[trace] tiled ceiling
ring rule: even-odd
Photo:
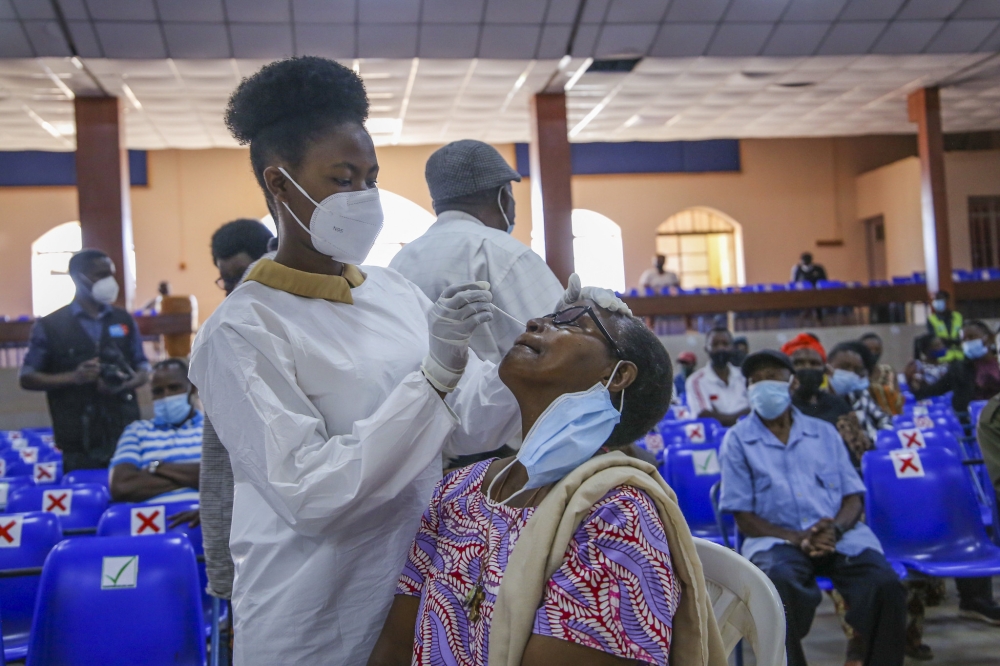
[[[80,57],[119,59],[265,59],[310,53],[336,58],[425,58],[550,59],[564,56],[579,13],[579,22],[572,48],[572,56],[641,55],[659,57],[719,56],[724,57],[947,53],[987,51],[1000,49],[1000,3],[996,0],[56,0],[75,50]],[[51,0],[0,0],[0,58],[73,56]]]
[[[588,64],[586,59],[554,60],[365,59],[344,61],[362,74],[371,100],[369,128],[378,144],[432,144],[473,137],[495,143],[527,141],[529,137],[529,97],[552,79],[569,80],[568,121],[573,141],[608,141],[847,135],[914,132],[904,108],[906,93],[921,86],[942,84],[943,124],[947,132],[1000,129],[1000,56],[981,54],[960,55],[860,56],[819,56],[795,58],[646,58],[628,74],[590,73],[573,76]],[[266,60],[122,60],[88,59],[81,62],[106,92],[121,96],[126,114],[126,142],[131,149],[235,147],[222,121],[226,100],[238,81],[258,69]],[[69,58],[0,59],[0,150],[70,150],[75,145],[71,95],[96,92],[96,83]]]
[[[0,0],[0,149],[71,149],[73,145],[72,95],[110,93],[125,98],[127,142],[131,148],[197,148],[234,145],[221,120],[227,98],[239,80],[272,59],[295,54],[324,54],[359,70],[372,100],[370,129],[379,144],[425,144],[472,137],[494,142],[527,141],[529,96],[537,91],[567,86],[572,141],[605,141],[838,135],[913,132],[905,113],[905,93],[919,86],[941,84],[946,131],[1000,129],[1000,0]],[[592,57],[645,57],[631,73],[584,73]]]

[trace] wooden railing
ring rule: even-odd
[[[140,316],[136,318],[140,333],[144,337],[168,334],[187,333],[192,332],[191,323],[191,315],[186,313],[179,314],[164,314],[156,316]],[[0,322],[0,345],[8,346],[23,344],[27,344],[34,321],[16,321]]]
[[[766,312],[823,308],[867,307],[897,303],[922,303],[928,300],[926,286],[921,284],[888,286],[798,290],[745,293],[691,294],[672,296],[624,297],[625,301],[636,316],[681,316],[733,312]],[[1000,300],[1000,281],[955,283],[955,298],[961,307],[962,302]]]

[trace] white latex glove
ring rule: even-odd
[[[492,297],[488,282],[476,282],[451,286],[445,289],[428,314],[429,334],[429,351],[423,362],[421,369],[428,381],[439,391],[450,392],[456,387],[464,371],[468,358],[469,340],[478,326],[493,319],[491,303]]]
[[[565,309],[577,301],[585,299],[592,301],[602,308],[611,312],[618,312],[632,316],[632,312],[628,307],[612,290],[592,286],[582,287],[579,274],[573,273],[569,278],[567,287],[556,307],[557,312]]]

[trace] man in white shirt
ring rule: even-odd
[[[710,363],[689,376],[686,382],[686,398],[690,411],[700,417],[711,417],[717,419],[723,426],[730,427],[741,417],[750,413],[746,382],[740,368],[731,363],[733,352],[733,336],[725,327],[716,327],[709,331],[706,337],[705,350],[710,359]]]
[[[663,288],[680,286],[680,282],[676,273],[665,270],[666,258],[664,255],[657,254],[653,258],[653,266],[642,273],[639,282],[640,289],[650,288],[659,293]]]
[[[421,237],[403,247],[389,265],[417,285],[433,303],[446,287],[453,284],[480,281],[490,282],[494,305],[520,322],[551,313],[563,294],[563,287],[542,259],[529,248],[509,235],[514,226],[515,206],[510,182],[521,180],[520,176],[491,145],[473,140],[462,140],[448,144],[433,153],[426,164],[425,175],[438,219]],[[480,326],[473,335],[470,346],[480,358],[498,363],[524,329],[523,325],[497,312],[490,323]]]

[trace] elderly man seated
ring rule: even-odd
[[[138,420],[127,426],[119,439],[115,453],[110,463],[110,492],[113,500],[131,502],[197,500],[203,428],[203,415],[193,406],[194,388],[187,378],[188,366],[184,359],[170,358],[157,364],[154,368],[151,386],[154,402],[154,418],[150,420]]]
[[[721,511],[732,512],[745,539],[741,553],[765,572],[774,583],[786,609],[788,666],[804,666],[807,662],[800,642],[809,630],[821,596],[814,577],[828,576],[847,603],[846,621],[862,636],[864,664],[883,666],[902,665],[905,628],[905,590],[882,553],[880,543],[868,527],[858,521],[862,513],[864,488],[834,425],[803,414],[791,404],[791,393],[796,387],[791,361],[781,352],[766,350],[748,356],[743,365],[752,413],[727,432],[720,453],[722,472]]]

